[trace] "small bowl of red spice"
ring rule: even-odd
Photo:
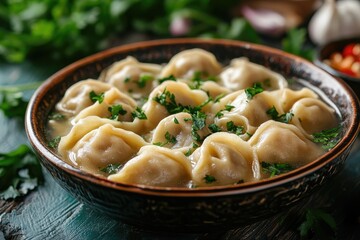
[[[319,66],[328,72],[335,76],[343,79],[351,86],[358,96],[360,95],[360,37],[356,38],[344,39],[330,42],[318,48],[315,64]]]

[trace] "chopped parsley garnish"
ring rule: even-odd
[[[197,131],[201,130],[202,129],[206,126],[206,119],[207,115],[205,113],[198,111],[195,113],[191,114],[192,118],[192,122],[193,122],[192,126],[191,133],[193,139],[199,142],[203,141],[202,140],[200,136]]]
[[[124,115],[128,112],[125,110],[124,110],[121,104],[117,104],[119,105],[115,105],[108,107],[108,111],[112,114],[111,115],[110,119],[115,120],[117,119],[119,115]]]
[[[257,94],[258,94],[264,91],[264,90],[261,83],[254,83],[253,87],[246,88],[245,91],[246,94],[248,99],[250,100],[251,99]]]
[[[142,75],[137,82],[138,87],[140,88],[144,88],[146,86],[147,82],[151,81],[155,78],[153,76],[149,75]]]
[[[114,174],[118,172],[123,166],[123,164],[110,164],[105,167],[100,169],[100,171],[101,171],[108,174]]]
[[[236,126],[233,121],[230,121],[226,123],[227,131],[228,131],[237,135],[239,135],[243,134],[244,128],[243,126]]]
[[[130,77],[126,77],[124,80],[124,83],[129,83],[131,79]]]
[[[59,143],[61,139],[61,136],[58,136],[54,138],[48,142],[48,146],[55,149],[57,148]]]
[[[235,106],[229,105],[225,105],[225,110],[227,111],[231,111],[234,107],[235,109]]]
[[[101,104],[103,102],[104,98],[104,93],[102,93],[98,94],[93,91],[92,90],[89,94],[89,96],[92,102],[95,103],[97,101]]]
[[[266,113],[271,116],[271,117],[273,120],[285,123],[289,123],[294,115],[292,112],[290,112],[280,115],[279,114],[274,105],[273,107],[267,110]]]
[[[337,127],[333,128],[321,131],[321,132],[312,134],[314,138],[313,137],[313,142],[322,144],[323,149],[328,150],[332,148],[337,144],[339,140],[338,137],[340,133],[341,129],[341,125]]]
[[[179,122],[177,118],[175,117],[174,116],[174,120],[173,120],[175,124],[179,124]]]
[[[214,123],[213,123],[208,126],[209,130],[213,133],[220,132],[221,130],[221,128],[217,125]]]
[[[220,118],[224,115],[223,112],[225,110],[221,110],[215,114],[215,116],[216,118]]]
[[[163,92],[161,94],[154,97],[153,100],[157,102],[166,108],[167,111],[171,114],[182,112],[184,108],[181,104],[177,104],[175,99],[175,95],[167,90],[166,91],[166,87]]]
[[[40,164],[35,155],[27,145],[21,145],[16,149],[6,153],[0,153],[0,175],[1,179],[0,184],[0,199],[4,199],[4,200],[17,198],[15,197],[26,195],[30,191],[34,189],[43,181],[43,177],[41,168]]]
[[[226,111],[231,111],[234,107],[235,109],[235,106],[229,105],[225,105],[225,109],[223,109],[216,113],[215,116],[216,118],[220,118],[224,115],[223,112]]]
[[[274,176],[282,174],[290,171],[294,169],[290,164],[284,163],[272,163],[262,162],[261,165],[263,172],[270,174],[270,177],[274,177]]]
[[[196,71],[196,73],[195,71],[192,79],[191,79],[193,83],[190,87],[190,88],[195,89],[199,89],[201,87],[202,83],[204,80],[202,78],[202,72],[200,71]]]
[[[177,79],[172,75],[170,75],[170,76],[159,79],[158,80],[158,81],[160,84],[166,81],[177,81]]]
[[[225,95],[226,94],[222,93],[220,94],[217,96],[216,96],[214,100],[213,99],[214,103],[215,103],[219,102]]]
[[[157,142],[153,144],[159,146],[164,146],[168,144],[168,143],[175,144],[177,143],[176,137],[172,135],[167,131],[165,134],[165,136],[166,142]]]
[[[50,120],[54,120],[57,121],[64,120],[66,117],[62,114],[54,112],[52,113],[48,116],[49,121]]]
[[[205,182],[205,183],[209,184],[215,182],[216,180],[217,179],[213,176],[206,174],[204,178],[203,178]]]
[[[134,110],[131,114],[133,118],[133,119],[138,118],[141,120],[146,120],[147,118],[146,114],[145,113],[141,108],[137,107],[136,106],[135,112]]]
[[[189,150],[184,154],[187,158],[188,157],[192,154],[193,150],[192,148],[187,149]]]

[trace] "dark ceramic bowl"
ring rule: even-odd
[[[50,77],[34,94],[29,104],[26,116],[26,128],[29,140],[45,167],[60,185],[81,201],[100,211],[126,223],[140,227],[171,231],[208,231],[234,227],[260,220],[285,210],[307,196],[341,170],[359,130],[359,103],[353,91],[343,82],[305,60],[272,48],[237,41],[221,40],[176,39],[172,40],[161,40],[131,44],[107,50],[75,62]],[[60,156],[52,149],[48,147],[45,135],[48,115],[70,86],[83,79],[98,77],[100,72],[114,62],[123,59],[129,55],[133,56],[144,62],[165,63],[178,52],[190,48],[202,48],[215,54],[219,61],[227,65],[232,58],[245,56],[254,62],[265,66],[289,78],[295,77],[305,79],[307,83],[321,90],[340,110],[343,123],[342,138],[336,147],[311,163],[288,173],[258,182],[227,186],[189,189],[177,188],[143,187],[135,185],[116,183],[81,171],[62,161]]]
[[[324,62],[324,60],[329,59],[332,53],[339,52],[343,50],[345,46],[351,43],[360,43],[360,37],[356,38],[352,38],[339,40],[330,42],[322,46],[317,49],[316,55],[314,63],[318,66],[322,68],[333,75],[342,79],[345,80],[346,83],[351,86],[357,95],[360,96],[360,78],[353,77],[349,75],[343,73],[333,68]]]

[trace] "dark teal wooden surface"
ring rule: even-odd
[[[336,238],[341,239],[360,239],[360,144],[358,139],[348,160],[343,171],[332,179],[318,191],[288,211],[279,214],[269,219],[225,232],[190,234],[151,232],[129,226],[109,218],[80,203],[64,190],[45,172],[45,183],[25,198],[21,198],[15,201],[0,201],[0,240],[5,239],[171,239],[296,239],[300,238],[298,228],[302,221],[307,208],[319,208],[324,209],[336,218],[337,225]],[[36,61],[19,65],[0,63],[0,84],[3,85],[23,83],[43,80],[63,66],[58,63],[47,63]],[[23,121],[15,119],[7,119],[0,112],[0,152],[5,152],[15,148],[22,143],[27,143]],[[32,92],[26,92],[26,97],[30,97]]]

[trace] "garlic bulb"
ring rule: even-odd
[[[356,0],[346,0],[335,2],[335,0],[325,0],[324,4],[320,8],[313,16],[309,23],[309,36],[312,41],[316,44],[321,45],[331,41],[341,39],[353,37],[360,36],[360,2]]]

